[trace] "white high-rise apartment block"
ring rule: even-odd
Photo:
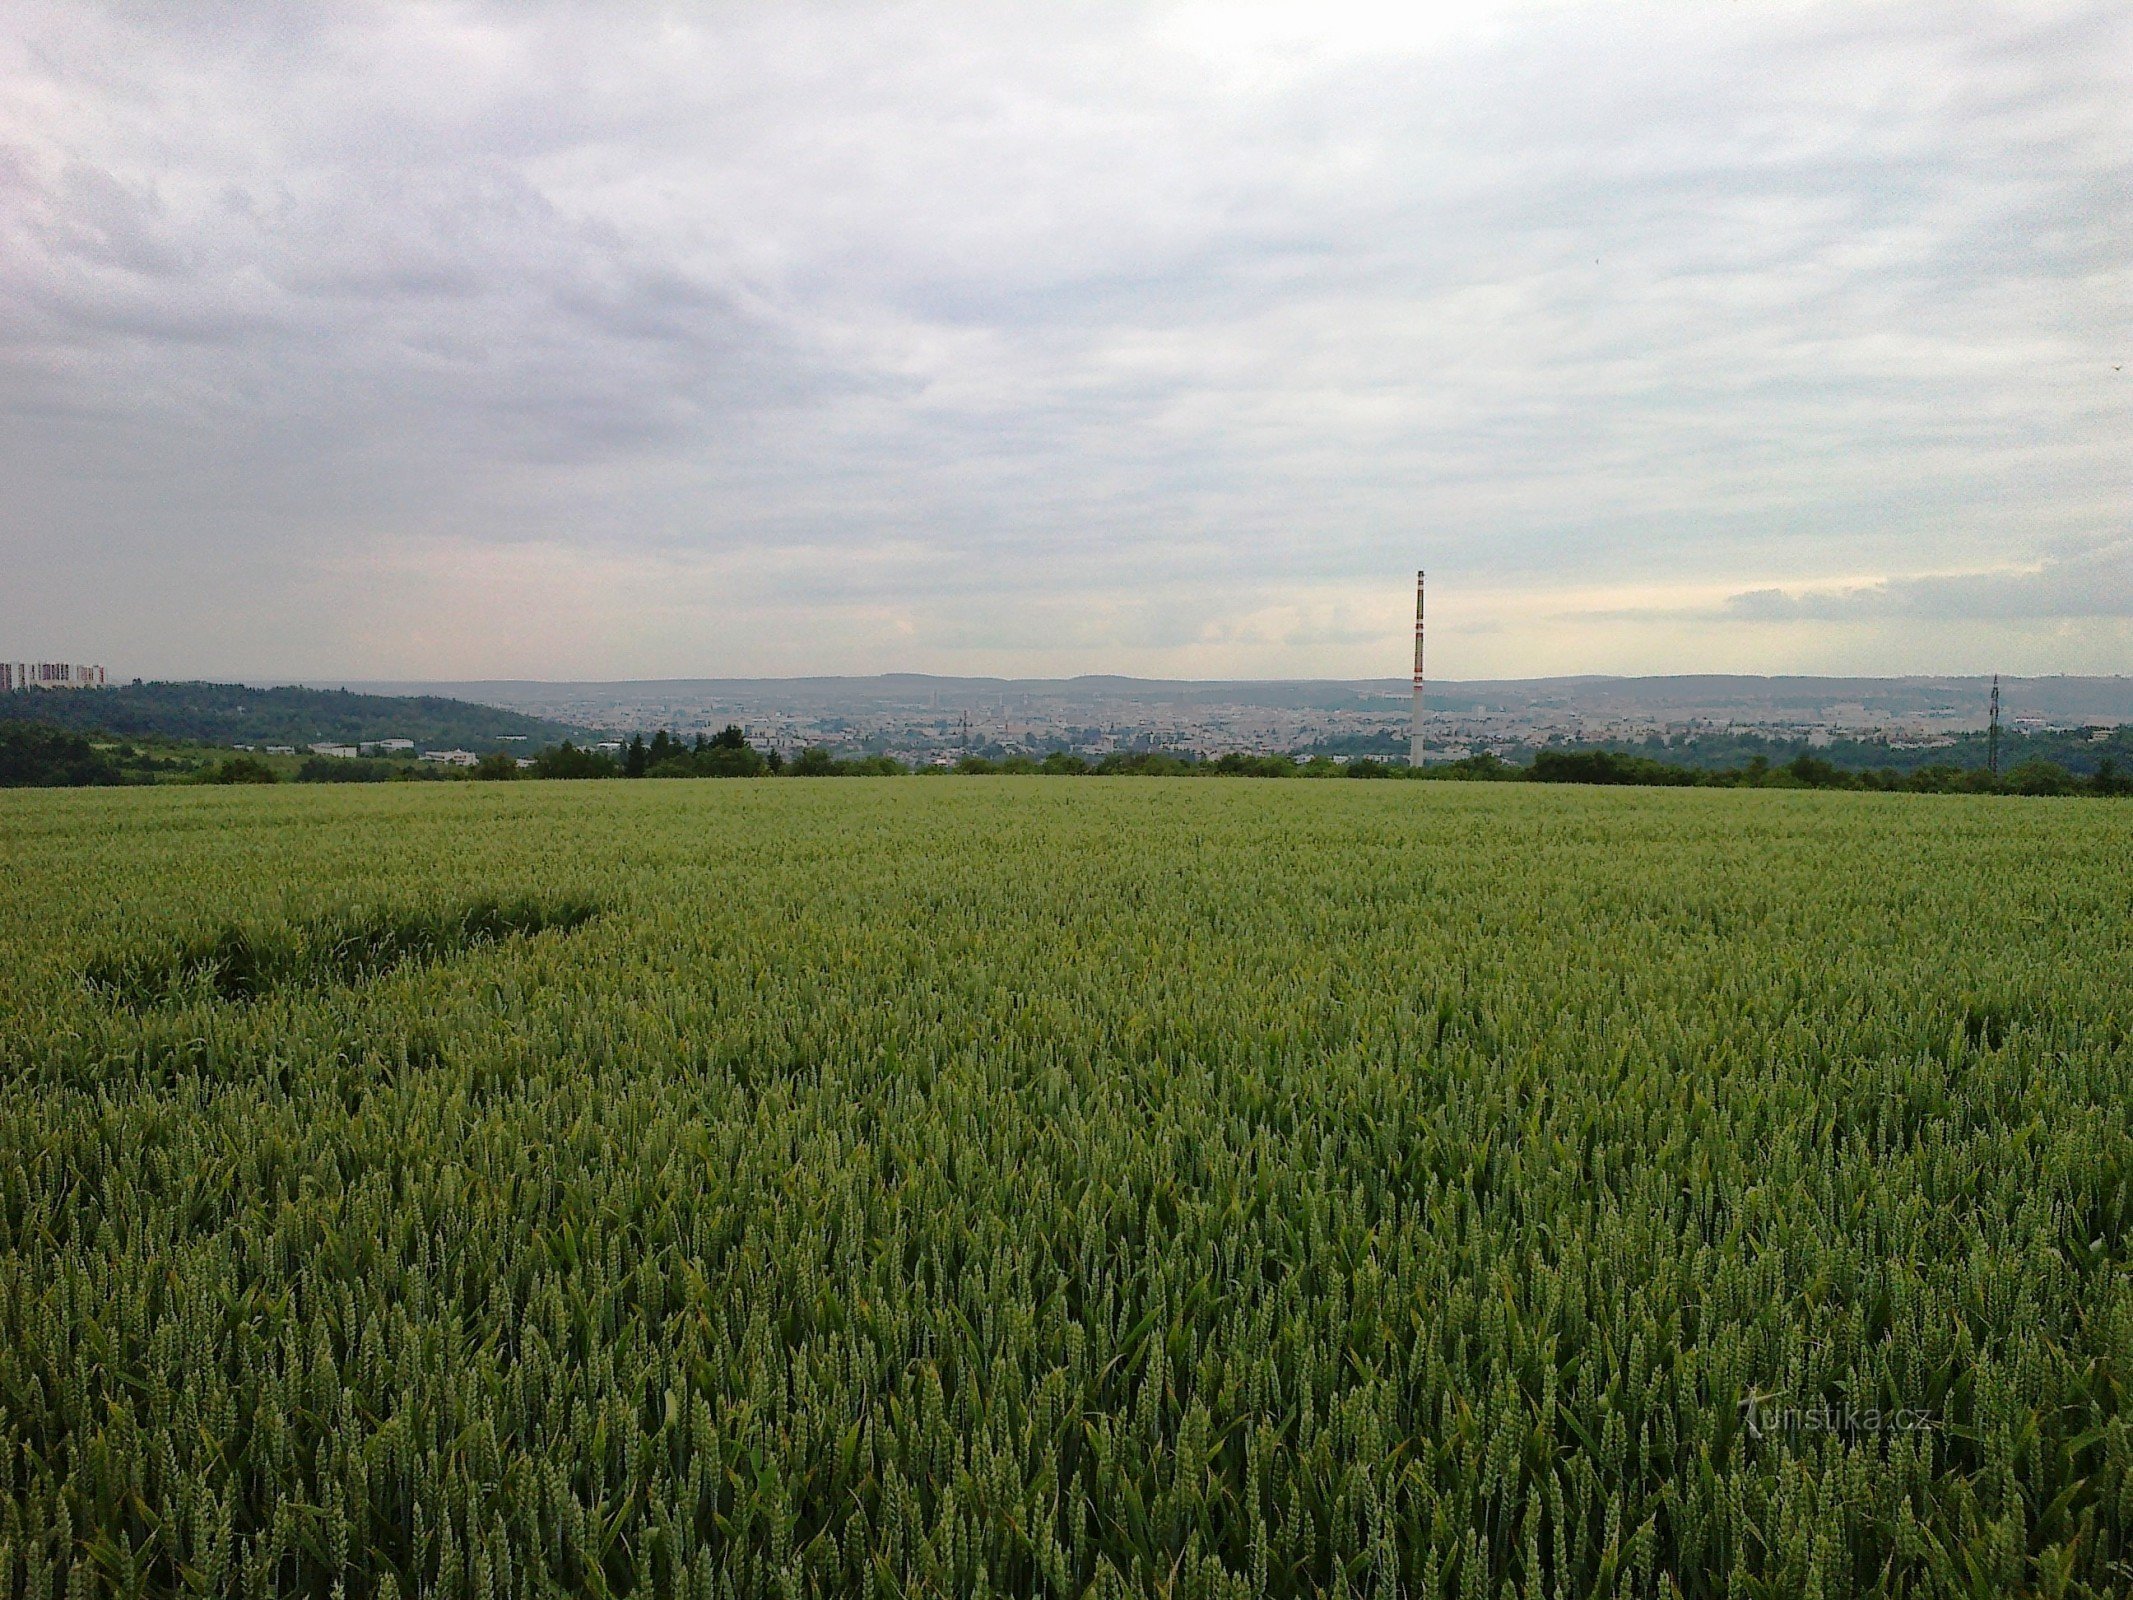
[[[106,670],[100,665],[86,665],[51,662],[0,662],[0,693],[35,688],[99,688],[107,686]]]

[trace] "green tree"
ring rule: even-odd
[[[1827,788],[1846,786],[1845,777],[1830,761],[1802,752],[1789,763],[1787,769],[1796,780],[1806,787]]]
[[[199,775],[197,781],[208,784],[270,784],[280,781],[278,773],[270,766],[249,755],[239,755],[224,759],[219,765],[208,768]]]
[[[566,739],[555,748],[541,752],[534,759],[533,776],[544,779],[581,779],[614,777],[617,773],[617,765],[606,753],[579,749]]]
[[[1610,750],[1565,751],[1545,750],[1538,752],[1529,771],[1530,781],[1619,785],[1692,786],[1700,781],[1699,773],[1645,758]]]
[[[1521,770],[1503,761],[1492,752],[1484,751],[1455,761],[1427,767],[1410,769],[1410,776],[1450,779],[1456,781],[1510,781],[1524,778]]]
[[[650,765],[647,775],[664,778],[719,777],[753,777],[763,775],[769,768],[763,755],[744,743],[737,749],[712,742],[692,751],[680,751]]]
[[[88,786],[124,783],[127,779],[111,761],[80,735],[45,725],[19,722],[0,723],[0,787]]]
[[[2006,776],[2005,786],[2014,793],[2035,796],[2071,795],[2080,791],[2083,783],[2057,764],[2044,759],[2031,759],[2013,768]]]
[[[330,758],[313,756],[306,759],[299,768],[295,780],[305,783],[333,783],[387,781],[405,775],[405,769],[392,763],[373,759]]]

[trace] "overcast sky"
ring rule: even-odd
[[[0,656],[100,660],[123,675],[598,678],[883,671],[1194,676],[1402,676],[1415,567],[1429,567],[1434,676],[1686,671],[2133,671],[2133,12],[2128,5],[1847,4],[1098,6],[141,5],[10,0],[0,30]]]

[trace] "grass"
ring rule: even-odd
[[[570,900],[548,903],[521,896],[504,903],[487,897],[456,906],[344,914],[303,924],[259,929],[227,922],[210,933],[96,957],[82,970],[85,983],[93,990],[133,1009],[203,998],[246,1003],[273,991],[304,984],[354,984],[373,981],[401,966],[438,961],[504,939],[575,928],[599,913],[594,903]]]
[[[86,1593],[1229,1594],[2116,1594],[2130,1582],[2133,1130],[2133,819],[2122,807],[1984,797],[1006,778],[956,781],[462,785],[0,794],[0,1539],[0,1599]]]

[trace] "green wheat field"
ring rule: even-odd
[[[2133,807],[2071,800],[1478,785],[1002,778],[0,793],[0,1600],[104,1595],[529,1596],[1690,1596],[2103,1595],[2133,1591]]]

